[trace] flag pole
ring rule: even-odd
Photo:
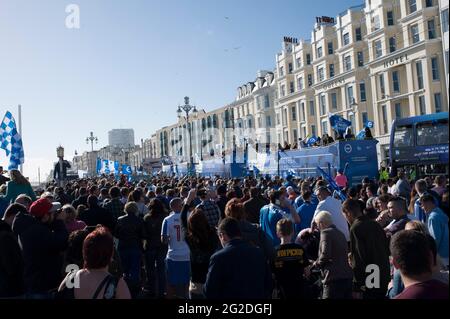
[[[19,128],[19,133],[23,140],[22,129],[22,108],[20,104],[18,106],[18,112]],[[19,169],[21,173],[22,175],[23,173],[23,164],[20,164]]]

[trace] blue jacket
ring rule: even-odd
[[[239,300],[244,299],[267,299],[271,297],[272,283],[270,268],[264,257],[262,250],[240,239],[233,239],[225,245],[223,249],[217,252],[211,257],[206,282],[204,286],[204,293],[207,299],[220,299],[222,300],[231,299]]]
[[[449,230],[448,225],[449,219],[442,210],[438,206],[428,215],[428,228],[430,235],[434,238],[436,242],[438,255],[443,258],[449,258]]]

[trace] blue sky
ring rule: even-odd
[[[280,51],[283,35],[309,39],[316,16],[335,16],[350,6],[361,4],[363,0],[260,0],[239,1],[235,0],[132,0],[128,1],[112,0],[0,0],[0,108],[1,116],[9,109],[17,118],[17,104],[23,106],[23,137],[26,155],[25,173],[32,181],[37,180],[37,169],[41,167],[41,179],[48,173],[56,156],[56,148],[60,143],[66,148],[66,157],[71,159],[76,149],[80,153],[91,148],[84,141],[92,130],[99,139],[98,148],[107,144],[107,132],[114,128],[134,128],[137,142],[164,126],[176,122],[176,108],[187,94],[198,107],[210,110],[224,106],[234,100],[238,86],[255,78],[257,70],[274,68],[276,53]],[[65,28],[66,6],[72,3],[80,7],[80,29]],[[6,154],[0,151],[0,164],[7,166]]]

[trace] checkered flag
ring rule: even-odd
[[[10,162],[7,170],[18,169],[19,165],[24,164],[24,151],[23,146],[22,139],[17,129],[16,123],[12,114],[8,111],[5,115],[3,120],[0,125],[0,148],[5,150],[7,156],[10,156]]]

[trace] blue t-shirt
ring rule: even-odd
[[[301,220],[300,224],[296,224],[296,232],[298,233],[304,229],[310,228],[311,226],[312,220],[318,204],[314,204],[310,202],[304,202],[298,209],[297,207],[297,212],[299,215]]]
[[[304,202],[304,201],[301,195],[295,199],[295,206],[294,204],[295,209],[298,209]],[[317,206],[319,202],[319,201],[316,195],[314,194],[312,194],[311,197],[311,203]]]
[[[276,233],[276,226],[279,220],[285,218],[289,219],[289,215],[282,209],[274,205],[270,204],[263,207],[260,212],[260,222],[261,228],[266,234],[272,242],[274,247],[279,246],[281,242]]]

